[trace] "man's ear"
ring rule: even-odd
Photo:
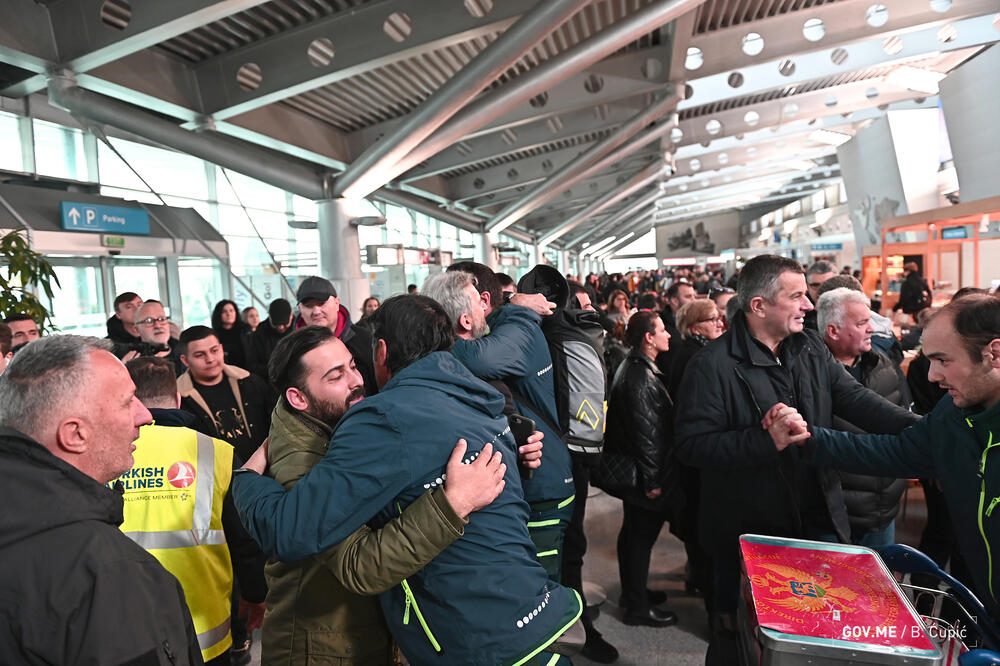
[[[473,327],[473,321],[471,317],[468,313],[464,313],[459,316],[458,324],[461,329],[467,332],[471,332]]]
[[[749,305],[750,310],[749,314],[760,317],[765,316],[764,308],[766,301],[762,296],[758,296],[751,299]]]
[[[826,336],[833,340],[837,340],[839,336],[839,330],[837,326],[832,323],[828,323],[826,329]]]
[[[289,387],[285,393],[285,397],[289,405],[294,409],[298,411],[306,411],[309,407],[309,402],[304,392],[295,387]]]
[[[987,358],[990,363],[992,368],[996,369],[1000,369],[1000,337],[991,341],[987,346]]]
[[[55,435],[56,443],[59,449],[68,453],[78,455],[82,454],[86,452],[89,438],[89,427],[82,419],[75,417],[71,417],[65,419],[57,425]]]
[[[181,396],[178,391],[178,393],[176,393],[176,403],[177,409],[180,409],[181,403]]]
[[[190,367],[189,363],[187,361],[186,354],[182,354],[181,353],[180,358],[185,367]]]
[[[387,359],[387,346],[385,340],[380,338],[376,342],[376,346],[374,352],[374,362],[376,366],[385,366]]]
[[[490,293],[487,291],[480,292],[481,300],[485,303],[486,307],[486,311],[489,312],[493,309],[494,305],[492,302]]]

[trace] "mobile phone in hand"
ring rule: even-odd
[[[508,416],[508,422],[512,433],[514,437],[516,446],[518,449],[523,445],[527,444],[527,439],[536,431],[535,422],[531,419],[518,414],[512,414]],[[518,466],[520,477],[524,480],[530,480],[533,476],[533,470],[525,466],[522,462],[518,453]]]

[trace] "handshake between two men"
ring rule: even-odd
[[[783,403],[779,402],[768,410],[761,422],[763,428],[768,431],[772,438],[778,451],[782,451],[792,444],[802,445],[811,435],[808,429],[808,425],[798,410]]]

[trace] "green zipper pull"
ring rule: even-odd
[[[999,496],[992,499],[985,513],[986,517],[990,517],[994,509],[1000,502],[1000,496]]]
[[[408,626],[410,614],[411,600],[409,595],[407,593],[405,600],[405,607],[403,619],[403,624]]]

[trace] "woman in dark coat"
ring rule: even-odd
[[[634,459],[637,472],[637,485],[623,497],[623,521],[617,544],[624,622],[630,625],[664,627],[677,623],[677,614],[654,607],[653,603],[665,601],[665,594],[648,591],[647,584],[651,552],[663,525],[678,506],[679,482],[670,450],[673,436],[672,403],[654,361],[657,354],[669,348],[669,336],[657,312],[641,311],[632,316],[626,330],[626,342],[632,350],[616,372],[610,397],[605,446]]]
[[[238,315],[239,311],[234,301],[228,300],[221,300],[215,306],[211,320],[212,327],[224,349],[226,364],[246,369],[248,361],[246,352],[249,335],[249,326],[241,320]]]
[[[671,532],[684,542],[688,558],[688,577],[685,588],[690,592],[701,590],[710,617],[712,613],[712,581],[711,560],[698,543],[697,532],[698,501],[700,492],[699,469],[681,464],[681,486],[684,497],[684,511],[671,522]],[[673,340],[673,363],[668,383],[669,390],[672,396],[677,392],[686,366],[692,357],[711,341],[721,336],[725,329],[724,317],[713,300],[706,299],[692,301],[682,306],[677,314],[677,324],[682,340]]]

